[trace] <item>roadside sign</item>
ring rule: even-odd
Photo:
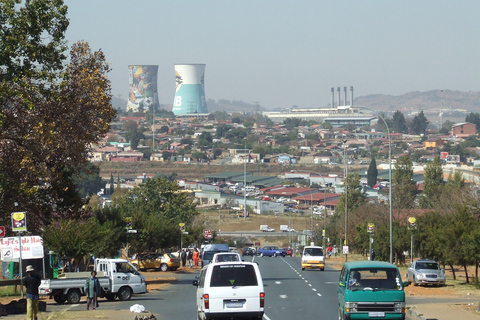
[[[183,231],[185,230],[185,223],[179,223],[180,230]]]
[[[5,227],[4,226],[0,226],[0,237],[4,237],[5,235]]]
[[[33,259],[39,259],[44,257],[44,253],[43,240],[40,236],[21,236],[21,247],[18,237],[9,237],[0,239],[1,253],[1,260],[5,262],[8,261],[19,261],[20,255],[20,247],[22,251],[22,260]]]
[[[16,232],[23,231],[27,231],[26,222],[26,212],[13,212],[12,214],[11,212],[12,227],[12,231]]]
[[[212,230],[210,229],[205,229],[203,230],[203,234],[205,238],[206,239],[212,239],[213,237]]]

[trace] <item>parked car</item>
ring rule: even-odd
[[[291,256],[293,255],[293,249],[289,247],[284,247],[283,250],[285,250],[286,254],[286,255]]]
[[[409,267],[407,271],[407,281],[414,284],[414,286],[421,285],[435,285],[444,286],[446,283],[446,278],[444,270],[440,267],[439,263],[433,260],[427,260],[423,259],[421,260],[417,260],[412,262]]]
[[[260,200],[267,201],[271,201],[272,199],[270,197],[266,196],[262,197],[261,196]]]
[[[285,250],[280,248],[276,246],[264,246],[264,247],[260,249],[257,251],[257,255],[262,256],[276,257],[279,256],[285,257],[287,254]]]
[[[153,269],[164,271],[172,270],[173,271],[177,270],[180,266],[180,259],[172,254],[170,253],[142,253],[137,255],[136,259],[130,261],[138,270],[142,270]]]

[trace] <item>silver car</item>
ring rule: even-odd
[[[444,270],[440,268],[438,262],[431,260],[416,260],[411,263],[407,271],[407,281],[414,284],[414,286],[423,285],[435,285],[444,286],[446,283],[446,278]]]

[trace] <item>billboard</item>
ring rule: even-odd
[[[206,102],[204,87],[204,82],[205,64],[175,64],[175,95],[172,110],[175,115],[201,113],[208,113]]]
[[[22,260],[33,259],[39,259],[44,257],[43,240],[40,236],[22,236],[21,239],[22,256]],[[20,255],[20,246],[19,237],[9,237],[0,239],[1,251],[1,260],[5,262],[8,261],[19,261]]]
[[[153,107],[157,108],[159,104],[157,90],[157,81],[158,65],[128,65],[129,75],[129,96],[127,104],[127,111],[134,112],[145,112]]]

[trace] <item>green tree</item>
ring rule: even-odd
[[[426,135],[426,130],[428,126],[429,122],[425,116],[422,110],[419,114],[414,117],[412,121],[411,128],[414,133],[418,135],[422,134]]]
[[[378,171],[375,158],[372,157],[368,168],[367,171],[367,184],[371,187],[372,187],[377,183],[378,177]]]
[[[393,132],[406,133],[408,132],[408,129],[405,118],[403,114],[403,113],[398,110],[394,113],[393,118],[393,124],[391,129]]]
[[[96,193],[100,191],[101,189],[105,187],[105,184],[100,176],[100,169],[93,164],[87,164],[84,171],[80,173],[80,174],[75,180],[79,191],[79,195],[83,198]]]
[[[477,111],[476,113],[472,112],[470,114],[466,116],[465,121],[471,123],[476,124],[476,127],[479,128],[480,128],[480,115]]]
[[[124,217],[132,217],[133,227],[137,230],[137,234],[133,235],[130,240],[131,247],[138,252],[170,247],[180,243],[180,232],[178,224],[183,223],[189,224],[197,213],[194,199],[189,197],[187,193],[178,192],[179,188],[176,181],[170,181],[160,178],[149,179],[144,183],[129,191],[118,205],[120,211]]]
[[[345,201],[347,204],[348,212],[352,212],[357,208],[365,203],[366,199],[366,195],[360,183],[360,179],[358,173],[353,174],[348,174],[346,184],[346,188],[340,198],[335,211],[343,215],[345,211]]]
[[[413,179],[413,165],[410,156],[406,155],[398,159],[395,164],[395,168],[393,177],[392,194],[392,204],[393,208],[400,209],[411,209],[415,207],[415,202],[417,190],[417,186],[415,181]]]
[[[323,121],[322,127],[325,129],[329,130],[333,129],[333,125],[330,122],[326,121],[324,123]]]
[[[437,155],[432,162],[427,163],[425,170],[424,177],[424,189],[419,201],[420,207],[423,208],[434,208],[435,204],[440,202],[443,192],[442,194],[444,184],[443,177],[443,171],[439,155],[438,157]]]

